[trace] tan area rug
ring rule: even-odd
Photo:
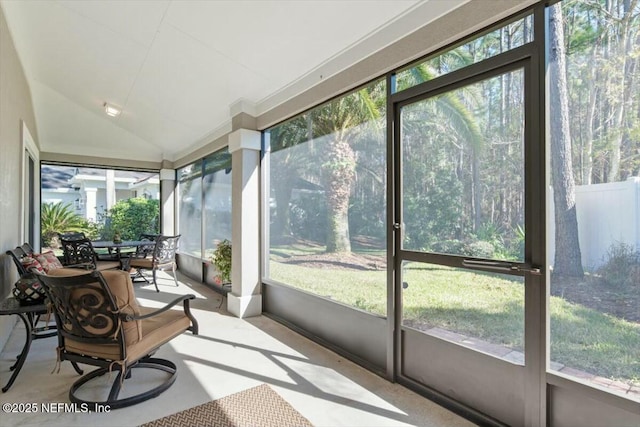
[[[140,427],[190,427],[194,426],[223,427],[313,427],[311,423],[292,407],[281,397],[266,384],[262,385],[216,400],[168,416],[145,424]]]

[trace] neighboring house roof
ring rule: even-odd
[[[73,188],[73,177],[81,177],[90,180],[94,177],[98,180],[102,178],[106,179],[106,169],[83,167],[73,167],[46,165],[42,165],[41,170],[41,184],[43,189]],[[129,180],[133,183],[136,183],[151,179],[155,176],[157,177],[157,173],[128,171],[115,170],[115,179]]]

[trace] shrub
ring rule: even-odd
[[[82,232],[91,237],[95,234],[95,226],[82,217],[76,214],[74,208],[69,204],[60,203],[43,203],[41,207],[41,243],[42,247],[59,247],[59,243],[57,239],[57,234],[65,232]]]
[[[636,250],[633,246],[623,243],[614,243],[609,248],[605,257],[605,263],[597,270],[604,282],[612,286],[619,287],[640,287],[640,251]]]
[[[495,249],[492,243],[485,241],[479,241],[473,242],[467,245],[466,252],[469,256],[485,258],[492,258],[494,255]]]
[[[216,278],[216,282],[220,284],[230,283],[231,279],[231,268],[232,248],[230,240],[225,239],[218,244],[211,258],[213,264],[219,274]]]
[[[435,252],[439,253],[468,255],[464,242],[457,240],[443,240],[433,244],[431,249]]]
[[[159,233],[159,200],[138,197],[118,201],[109,211],[108,215],[105,220],[105,225],[102,231],[102,238],[111,240],[116,230],[117,230],[123,240],[133,240],[138,238],[143,233]]]

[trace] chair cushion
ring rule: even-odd
[[[135,258],[131,259],[130,266],[133,267],[152,269],[153,267],[153,260],[148,258],[142,258],[138,259]]]
[[[122,312],[140,316],[140,308],[135,297],[133,286],[129,273],[120,270],[108,270],[101,273],[105,280],[115,300],[117,306]],[[134,321],[130,322],[123,322],[123,332],[125,336],[125,344],[128,345],[134,344],[142,339],[142,326],[141,321]],[[91,273],[92,270],[79,269],[73,268],[65,268],[52,271],[49,275],[56,276],[72,276]]]
[[[121,265],[119,261],[96,261],[96,270],[101,271],[115,269],[120,269]]]
[[[142,323],[142,339],[133,345],[126,344],[127,361],[131,363],[153,352],[162,345],[186,331],[191,324],[190,320],[182,310],[169,310],[151,318],[136,322],[124,322],[124,324],[131,323]],[[97,345],[89,344],[67,339],[66,342],[66,348],[68,352],[77,353],[89,356],[98,357],[110,360],[120,360],[119,350],[117,345]],[[146,314],[156,310],[155,308],[140,307],[141,313]]]
[[[47,275],[52,276],[75,276],[79,275],[88,274],[92,272],[93,270],[81,268],[72,268],[63,266],[63,268],[51,270]]]
[[[42,268],[46,274],[55,269],[59,269],[63,267],[62,263],[59,260],[52,251],[48,251],[40,254],[33,254],[34,258],[41,264]]]

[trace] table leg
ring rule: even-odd
[[[6,386],[2,388],[2,392],[5,392],[9,390],[19,373],[25,361],[29,351],[31,343],[33,339],[32,334],[32,326],[30,320],[25,313],[20,313],[16,315],[18,315],[22,320],[25,325],[26,333],[26,339],[25,344],[20,354],[16,363],[13,367],[13,372]]]

